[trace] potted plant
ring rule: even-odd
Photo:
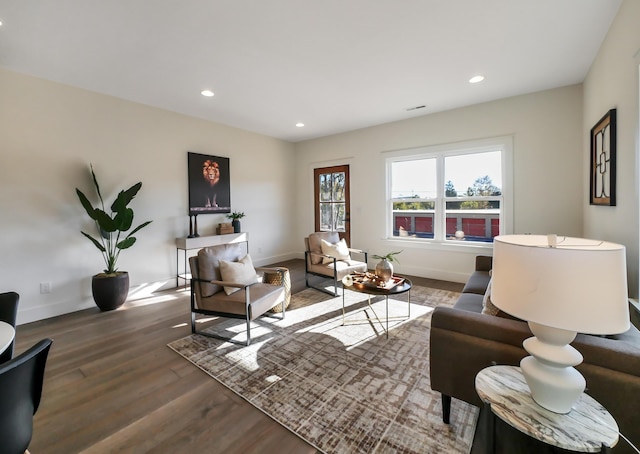
[[[96,176],[91,165],[91,173],[95,189],[101,205],[95,209],[83,192],[76,188],[76,192],[81,203],[90,218],[94,221],[99,234],[98,239],[81,230],[81,233],[93,243],[102,253],[106,267],[103,272],[92,276],[92,291],[94,300],[99,308],[103,311],[113,310],[122,305],[126,299],[129,288],[129,272],[117,270],[117,261],[122,250],[130,248],[136,241],[134,234],[151,223],[151,221],[146,221],[130,231],[133,223],[134,211],[128,206],[141,188],[143,183],[139,182],[128,189],[120,191],[114,202],[110,205],[110,212],[107,213]]]
[[[391,252],[385,255],[372,255],[373,258],[381,260],[376,266],[375,271],[376,275],[384,279],[385,282],[387,282],[392,278],[393,274],[393,267],[392,262],[399,262],[396,256],[402,252],[402,250],[400,251]]]
[[[226,217],[232,220],[232,224],[234,229],[234,233],[240,233],[241,231],[241,225],[239,220],[244,217],[245,217],[245,213],[243,212],[233,212],[229,214]]]

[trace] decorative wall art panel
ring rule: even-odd
[[[616,109],[611,109],[591,130],[591,161],[590,184],[590,204],[595,205],[612,206],[616,206]]]
[[[189,215],[194,215],[210,213],[231,213],[230,189],[229,158],[220,157],[188,152],[189,209]]]

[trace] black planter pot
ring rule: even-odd
[[[234,233],[240,233],[241,231],[241,225],[239,220],[235,219],[233,220],[232,221],[232,225],[234,229]]]
[[[93,276],[92,281],[92,290],[94,301],[101,311],[108,311],[116,309],[124,303],[127,297],[129,288],[129,277],[128,272],[118,272],[114,275],[108,275],[101,273]]]

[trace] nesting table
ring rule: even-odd
[[[532,398],[528,387],[519,367],[511,366],[491,366],[479,372],[475,380],[476,391],[484,404],[482,411],[486,411],[485,419],[487,424],[485,428],[485,450],[490,453],[495,451],[495,416],[519,431],[548,445],[576,452],[609,452],[618,442],[618,426],[614,419],[604,407],[589,395],[583,393],[569,413],[565,414],[554,413],[538,405]]]

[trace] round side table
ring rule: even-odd
[[[511,366],[493,366],[484,369],[477,374],[475,381],[476,391],[485,405],[483,410],[492,412],[486,415],[487,424],[485,436],[487,441],[486,452],[495,452],[495,420],[496,416],[519,431],[546,444],[575,452],[609,452],[618,442],[618,426],[614,419],[604,407],[589,395],[583,393],[569,413],[563,414],[554,413],[542,407],[534,401],[519,367]]]
[[[276,285],[284,285],[285,296],[284,305],[285,309],[289,307],[290,302],[291,298],[291,281],[289,269],[284,267],[276,267],[276,269],[281,270],[282,274],[280,272],[272,271],[265,271],[263,277],[263,282]],[[282,312],[282,303],[273,307],[269,312],[278,313]]]

